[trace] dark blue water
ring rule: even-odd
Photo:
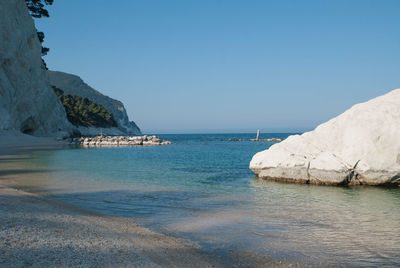
[[[346,188],[288,184],[269,182],[255,178],[248,166],[252,156],[257,152],[268,148],[273,142],[231,142],[228,138],[253,139],[255,134],[193,134],[189,135],[159,135],[175,144],[167,146],[148,147],[93,148],[89,149],[75,148],[36,152],[28,164],[48,170],[46,184],[52,198],[114,216],[132,217],[154,230],[177,236],[189,238],[208,249],[219,251],[229,250],[248,251],[267,255],[297,263],[320,265],[328,264],[365,267],[400,266],[400,189],[362,187]],[[289,134],[264,134],[262,138],[285,138]]]

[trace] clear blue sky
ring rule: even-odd
[[[38,28],[46,33],[45,45],[52,49],[45,59],[50,69],[72,73],[80,76],[90,85],[105,94],[124,102],[130,117],[146,132],[166,133],[205,132],[255,132],[259,127],[263,132],[298,131],[310,130],[353,105],[400,87],[400,0],[323,1],[284,1],[184,0],[180,1],[126,0],[115,1],[95,0],[55,0],[54,5],[49,8],[51,18],[36,20]]]

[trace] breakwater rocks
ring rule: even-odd
[[[230,139],[225,140],[228,141],[257,141],[257,142],[259,141],[264,142],[262,141],[271,142],[281,142],[282,140],[278,138],[274,138],[260,139],[234,139],[230,138]]]
[[[250,139],[250,141],[260,141],[275,142],[281,142],[282,140],[278,138],[269,138],[265,139]]]
[[[106,147],[129,146],[147,146],[168,145],[172,142],[163,140],[156,136],[149,136],[143,135],[145,136],[136,136],[132,137],[122,136],[106,136],[86,137],[76,138],[68,140],[69,144],[80,145],[86,147],[97,147],[102,146]]]

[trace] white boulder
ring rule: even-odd
[[[279,143],[275,144],[268,149],[254,155],[250,163],[250,168],[258,177],[282,181],[329,185],[348,184],[365,184],[369,185],[390,184],[400,184],[400,89],[396,89],[387,94],[373,99],[367,102],[355,105],[344,113],[320,125],[313,131],[298,135],[294,135]]]

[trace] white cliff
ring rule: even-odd
[[[129,119],[124,106],[120,101],[116,100],[102,94],[88,85],[78,76],[66,73],[55,71],[48,71],[49,80],[52,85],[64,91],[65,94],[75,95],[88,98],[89,100],[106,108],[108,112],[112,114],[117,124],[117,128],[107,128],[83,127],[81,126],[78,128],[82,135],[91,136],[95,136],[101,133],[107,135],[141,135],[141,131],[133,121],[129,121]]]
[[[373,99],[367,102],[355,105],[344,113],[320,125],[313,131],[298,135],[291,136],[282,142],[272,146],[267,150],[257,153],[250,162],[250,168],[258,177],[282,181],[332,185],[347,184],[365,184],[369,185],[390,184],[400,184],[400,89],[396,89],[385,95]]]
[[[65,111],[62,105],[53,91],[48,81],[46,73],[41,58],[41,46],[39,42],[33,20],[29,14],[24,0],[2,0],[0,3],[0,130],[17,130],[25,133],[42,136],[67,136],[74,131],[74,127],[67,121]]]

